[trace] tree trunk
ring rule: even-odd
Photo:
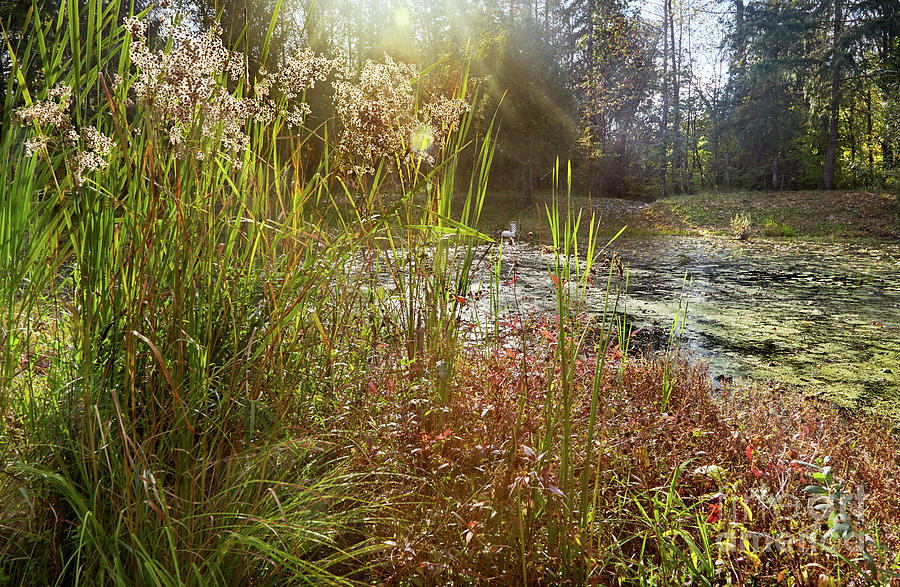
[[[727,152],[725,158],[725,182],[726,190],[731,190],[731,156],[729,152]]]
[[[676,182],[675,191],[679,194],[684,192],[683,180],[680,117],[680,87],[679,70],[681,51],[681,24],[679,28],[679,37],[676,51],[676,45],[674,23],[674,11],[670,8],[669,12],[672,54],[673,104],[673,174]]]
[[[871,86],[869,86],[867,93],[866,113],[867,115],[867,138],[866,142],[868,155],[868,169],[867,186],[870,190],[874,184],[874,143],[872,117],[872,95]]]
[[[587,82],[588,116],[593,116],[595,107],[594,98],[595,89],[594,86],[594,79],[595,65],[594,60],[595,56],[594,51],[594,26],[595,0],[588,1],[588,14],[587,55]],[[589,129],[592,133],[594,129]]]
[[[828,141],[823,175],[824,179],[825,189],[829,190],[833,188],[833,181],[835,162],[839,136],[839,122],[840,88],[841,75],[839,69],[838,44],[842,26],[841,0],[834,0],[834,18],[833,29],[831,94],[830,105],[830,121]]]
[[[778,188],[778,180],[779,176],[778,163],[778,154],[773,154],[771,171],[772,187],[773,191],[776,191]]]
[[[588,194],[591,195],[594,184],[595,176],[594,164],[595,162],[595,136],[596,132],[595,115],[595,102],[594,97],[595,93],[594,80],[595,65],[594,60],[595,55],[594,50],[594,28],[595,0],[590,0],[587,5],[588,10],[587,61],[587,115],[589,138],[588,151],[588,161],[589,165],[588,180]]]
[[[699,161],[699,155],[696,149],[697,141],[697,122],[694,113],[693,78],[692,29],[692,21],[689,13],[687,22],[688,26],[687,53],[688,58],[687,65],[688,74],[687,93],[687,115],[682,183],[683,189],[689,192],[693,190],[694,182],[694,173]],[[700,181],[703,182],[701,166],[700,173]]]
[[[664,0],[663,33],[664,44],[663,51],[663,87],[662,91],[663,105],[661,131],[662,152],[660,159],[660,198],[664,198],[666,194],[667,145],[668,121],[668,74],[667,70],[668,58],[668,24],[669,0]]]
[[[745,63],[746,43],[744,28],[744,5],[743,0],[735,0],[735,29],[734,64],[739,74],[742,74]]]

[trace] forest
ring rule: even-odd
[[[0,585],[779,585],[819,587],[900,584],[900,93],[900,8],[894,0],[7,0],[0,7]]]
[[[431,82],[435,87],[451,85],[454,71],[465,61],[481,88],[483,113],[497,113],[504,130],[499,136],[493,181],[499,188],[520,190],[527,201],[531,189],[547,185],[555,158],[573,161],[578,188],[600,196],[646,199],[713,189],[897,189],[899,183],[895,151],[900,135],[897,125],[900,76],[900,20],[892,0],[759,2],[696,0],[682,2],[566,1],[461,1],[421,4],[390,0],[368,2],[269,0],[256,2],[183,2],[177,6],[199,27],[220,22],[227,45],[241,47],[253,74],[259,67],[276,70],[297,46],[307,46],[329,57],[340,55],[355,67],[384,55],[425,68],[439,63],[446,75]],[[21,1],[4,3],[12,41],[29,4]],[[334,119],[333,110],[318,108],[316,123]],[[269,23],[277,5],[279,17],[270,32]],[[51,1],[42,8],[51,15],[58,7]],[[267,37],[269,42],[264,60],[259,53]],[[487,126],[492,117],[485,115],[477,122]],[[9,56],[1,63],[8,75]]]

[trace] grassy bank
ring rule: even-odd
[[[895,240],[900,238],[900,207],[897,196],[887,193],[851,192],[831,191],[763,192],[721,193],[671,197],[654,204],[655,208],[673,213],[696,230],[724,234],[728,232],[731,219],[740,212],[750,216],[752,234],[774,237],[808,237],[824,239],[839,239],[854,238]]]
[[[576,209],[597,210],[600,214],[602,234],[611,235],[627,223],[630,233],[732,236],[731,219],[742,214],[748,217],[751,237],[829,240],[900,240],[900,202],[896,195],[878,192],[816,191],[795,191],[791,192],[759,192],[709,193],[670,197],[647,204],[576,195],[572,200]],[[550,196],[549,192],[538,191],[531,205],[524,205],[520,194],[490,193],[486,199],[482,230],[497,230],[510,220],[519,220],[525,234],[531,233],[535,243],[547,234],[544,207]]]
[[[456,95],[417,103],[418,72],[390,61],[368,64],[358,78],[328,78],[340,64],[302,51],[284,75],[256,80],[222,74],[245,62],[222,48],[215,33],[173,28],[181,42],[154,54],[143,42],[143,16],[118,29],[118,4],[97,2],[83,15],[75,2],[54,23],[33,22],[28,45],[15,55],[23,71],[44,71],[40,83],[10,80],[0,152],[2,180],[0,302],[0,583],[43,585],[201,585],[569,583],[773,583],[831,585],[850,580],[885,583],[898,566],[897,443],[887,423],[833,411],[778,389],[740,390],[716,397],[703,372],[679,359],[675,332],[661,357],[629,353],[630,333],[614,314],[627,277],[611,265],[606,276],[608,311],[593,322],[581,316],[579,301],[598,256],[598,224],[570,198],[550,198],[538,231],[554,251],[547,268],[557,307],[551,316],[515,316],[501,330],[459,320],[473,266],[499,267],[500,250],[481,235],[493,137],[471,133],[470,82],[461,72]],[[308,83],[332,80],[342,133],[312,175],[299,172],[311,130],[295,124],[305,111],[298,71]],[[461,160],[472,180],[462,204],[452,194]],[[406,145],[410,128],[427,136],[411,148]],[[374,108],[384,126],[361,125]],[[496,270],[487,296],[506,286]],[[565,194],[566,170],[554,179]]]

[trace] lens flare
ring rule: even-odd
[[[410,147],[412,151],[421,155],[426,153],[434,145],[434,138],[431,129],[423,125],[419,125],[412,133],[410,140]]]

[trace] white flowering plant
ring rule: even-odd
[[[382,63],[369,60],[362,66],[357,83],[342,80],[335,83],[335,107],[342,126],[339,147],[343,162],[357,175],[374,174],[376,164],[385,159],[395,159],[400,170],[434,163],[436,154],[441,151],[449,134],[458,128],[461,116],[469,110],[469,104],[460,97],[449,98],[441,94],[432,94],[426,103],[417,105],[415,87],[420,74],[413,65],[396,62],[386,54]]]
[[[462,96],[449,97],[439,92],[429,92],[426,99],[421,98],[421,73],[411,64],[396,62],[386,54],[381,62],[366,61],[358,73],[351,77],[344,57],[328,58],[305,47],[285,56],[275,73],[261,66],[251,81],[247,55],[225,48],[218,24],[200,33],[182,17],[167,7],[158,21],[167,45],[157,50],[148,45],[148,15],[126,17],[119,33],[126,57],[119,68],[122,75],[100,76],[102,84],[109,80],[106,97],[113,112],[131,112],[121,134],[126,141],[145,132],[162,140],[178,158],[200,161],[219,157],[233,167],[240,167],[248,154],[257,150],[251,143],[252,125],[301,130],[310,110],[305,93],[333,76],[333,102],[339,129],[333,169],[359,177],[374,174],[376,167],[386,162],[406,179],[414,179],[433,166],[470,107]],[[34,134],[26,140],[27,155],[50,154],[49,149],[66,148],[75,186],[81,185],[85,172],[106,168],[116,143],[93,126],[77,130],[72,122],[71,86],[60,84],[48,89],[48,98],[17,110],[18,121],[33,126]]]
[[[22,107],[16,110],[15,115],[20,124],[29,125],[34,128],[34,134],[25,140],[25,156],[36,156],[50,157],[51,151],[64,153],[75,187],[80,186],[86,172],[99,170],[109,166],[108,158],[116,143],[93,126],[84,126],[78,131],[71,119],[72,88],[67,85],[59,85],[48,89],[47,99],[35,101],[29,106]]]
[[[222,154],[233,163],[240,164],[250,145],[247,126],[254,122],[270,124],[283,122],[298,129],[311,110],[304,99],[306,91],[327,78],[340,63],[303,48],[289,57],[277,73],[269,73],[263,66],[254,81],[249,85],[246,56],[223,46],[221,28],[216,25],[199,35],[187,24],[170,15],[162,21],[164,30],[171,43],[169,50],[151,51],[146,42],[147,25],[144,19],[133,17],[126,20],[123,27],[130,39],[129,54],[135,72],[131,88],[138,104],[153,112],[149,120],[153,131],[163,133],[179,155],[189,154],[202,161],[210,151]],[[229,83],[236,85],[241,91],[230,90]]]

